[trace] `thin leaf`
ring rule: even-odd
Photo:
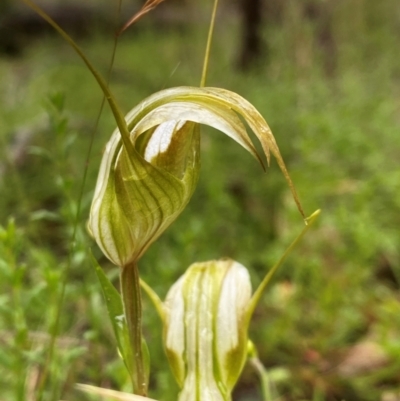
[[[117,290],[107,277],[92,254],[91,255],[92,263],[100,283],[106,303],[108,313],[113,329],[117,342],[118,350],[132,379],[134,377],[134,373],[133,360],[134,362],[133,354],[129,339],[129,335],[124,314],[123,306],[121,296]]]

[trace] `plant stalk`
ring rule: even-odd
[[[147,383],[144,359],[142,348],[142,305],[139,273],[137,264],[133,262],[121,268],[120,280],[122,299],[126,321],[128,329],[130,342],[133,352],[134,359],[133,363],[134,369],[134,377],[132,378],[133,386],[133,392],[138,395],[147,396]]]
[[[200,85],[200,87],[204,87],[206,83],[207,71],[208,69],[209,59],[214,28],[218,4],[218,0],[214,0],[214,3],[211,18],[209,30],[208,35],[206,48],[203,67],[202,75]]]
[[[258,357],[252,357],[249,361],[250,363],[256,371],[259,376],[261,384],[261,394],[262,392],[263,401],[273,401],[273,398],[271,392],[271,386],[267,371]]]

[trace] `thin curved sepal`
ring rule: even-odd
[[[76,52],[86,65],[93,76],[99,85],[111,109],[118,127],[120,131],[124,145],[128,151],[132,151],[133,147],[132,143],[129,140],[129,131],[124,116],[113,95],[109,89],[107,83],[101,75],[95,68],[78,45],[76,43],[47,13],[31,0],[21,0],[26,4],[55,29],[70,45]]]
[[[260,300],[266,288],[270,282],[273,276],[291,252],[301,240],[310,228],[321,212],[319,208],[307,218],[305,220],[306,225],[301,232],[289,246],[281,257],[278,261],[269,271],[257,289],[254,293],[248,305],[246,313],[247,317],[247,325],[248,325],[256,307]]]
[[[145,292],[153,304],[159,316],[163,323],[165,320],[165,314],[164,305],[162,301],[157,294],[144,280],[140,279],[140,284],[142,288]]]

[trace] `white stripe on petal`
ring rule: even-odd
[[[184,120],[171,120],[166,122],[162,123],[156,128],[151,137],[147,145],[145,152],[144,157],[146,161],[151,162],[153,158],[166,151],[167,151],[172,139],[175,132],[181,129],[185,122]]]

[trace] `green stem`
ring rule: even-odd
[[[256,371],[259,376],[261,384],[261,388],[263,399],[263,401],[273,401],[272,395],[271,386],[267,371],[258,356],[257,350],[254,344],[251,340],[248,340],[248,346],[247,344],[249,362],[253,367]]]
[[[120,277],[121,285],[122,302],[123,302],[125,316],[134,357],[133,363],[135,375],[133,379],[134,393],[139,395],[146,396],[147,394],[147,383],[144,359],[142,348],[142,307],[140,283],[138,267],[136,263],[130,263],[122,268]]]
[[[273,400],[271,392],[271,386],[267,371],[258,357],[254,357],[249,360],[250,363],[254,368],[258,374],[260,379],[261,384],[261,388],[263,399],[265,401],[271,401]]]
[[[215,23],[217,8],[218,4],[218,0],[215,0],[212,12],[211,20],[209,29],[207,42],[204,60],[202,75],[200,86],[200,87],[204,87],[205,86],[207,73],[208,68],[211,45],[213,34]]]

